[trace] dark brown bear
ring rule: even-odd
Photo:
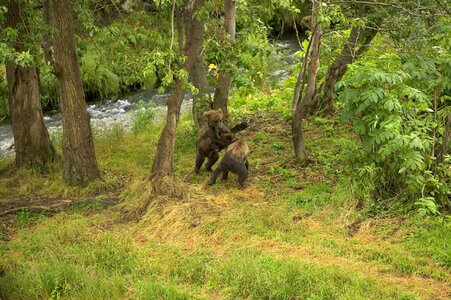
[[[243,130],[247,127],[247,123],[244,122],[237,125],[230,130],[223,122],[223,114],[221,108],[216,110],[211,110],[204,113],[204,115],[208,121],[200,130],[196,145],[196,153],[195,172],[199,173],[200,169],[206,158],[209,158],[206,167],[207,171],[212,171],[211,167],[215,164],[219,157],[218,152],[224,149],[234,141],[234,134],[239,131]]]
[[[214,172],[209,182],[209,186],[215,184],[218,176],[222,171],[222,179],[227,181],[228,177],[228,172],[230,171],[238,175],[237,184],[238,188],[244,188],[244,182],[248,176],[248,164],[247,157],[250,152],[248,145],[242,140],[238,140],[227,147],[226,153],[221,161],[219,166]]]

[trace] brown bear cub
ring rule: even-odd
[[[222,179],[227,181],[228,177],[228,172],[230,171],[238,175],[237,184],[238,188],[244,188],[244,182],[248,176],[248,163],[247,158],[250,152],[248,145],[242,140],[238,140],[228,146],[225,154],[223,158],[220,163],[219,167],[215,170],[209,182],[209,186],[215,184],[218,176],[222,171]]]
[[[207,120],[207,122],[200,130],[196,145],[196,152],[195,173],[199,173],[200,169],[206,158],[209,158],[206,167],[207,171],[212,171],[212,167],[219,158],[219,151],[226,148],[235,141],[234,134],[247,128],[247,123],[244,122],[237,125],[230,130],[223,122],[223,113],[221,109],[216,110],[211,110],[203,113]]]

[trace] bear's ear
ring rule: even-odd
[[[222,116],[223,116],[223,112],[221,108],[217,109],[216,112]]]
[[[208,111],[204,112],[203,116],[204,114],[204,117],[207,117],[208,118],[211,113],[211,111]]]

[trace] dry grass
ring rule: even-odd
[[[182,250],[187,253],[194,253],[203,249],[209,249],[217,257],[225,257],[238,249],[254,249],[281,259],[289,258],[302,262],[313,262],[322,266],[344,268],[350,272],[378,281],[382,286],[391,287],[397,286],[403,290],[412,291],[426,299],[449,299],[451,288],[448,282],[411,274],[402,274],[385,264],[366,261],[360,257],[352,255],[337,256],[333,251],[320,245],[323,240],[336,239],[352,252],[352,241],[373,246],[380,250],[390,252],[390,248],[383,246],[395,242],[393,238],[388,241],[386,237],[375,236],[372,232],[375,222],[370,220],[364,221],[354,238],[349,238],[346,233],[337,232],[335,228],[347,228],[349,216],[344,212],[334,222],[336,227],[331,228],[322,218],[330,218],[330,212],[318,213],[314,215],[307,215],[299,220],[289,214],[285,219],[281,219],[282,213],[279,206],[275,206],[276,199],[266,197],[261,189],[254,185],[244,190],[217,190],[213,192],[200,185],[185,185],[186,196],[176,200],[166,197],[156,197],[149,205],[138,226],[131,231],[135,241],[139,243],[154,241]],[[303,242],[284,241],[259,234],[249,234],[245,227],[257,221],[253,219],[237,221],[237,216],[243,215],[243,210],[256,210],[266,217],[266,222],[273,223],[290,231],[305,229],[308,233],[313,231],[318,240],[308,238]],[[396,219],[390,222],[397,223]]]

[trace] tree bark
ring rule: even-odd
[[[8,87],[8,101],[16,152],[15,161],[17,166],[30,165],[44,165],[45,163],[54,159],[56,154],[43,120],[43,116],[40,98],[38,72],[35,67],[25,67],[9,63],[6,68]],[[21,17],[19,4],[15,1],[10,0],[8,6],[8,11],[6,17],[6,24],[7,26],[18,30],[18,40],[14,43],[14,47],[17,52],[25,51],[23,44],[23,35],[26,33],[24,29],[26,25]]]
[[[306,156],[304,138],[302,124],[303,126],[303,120],[316,106],[317,99],[316,94],[317,74],[319,66],[319,57],[322,33],[322,28],[321,24],[317,23],[317,13],[319,4],[317,0],[312,0],[312,26],[313,30],[309,48],[311,48],[310,54],[306,52],[306,57],[303,63],[308,64],[308,75],[305,94],[301,102],[298,101],[293,107],[292,136],[293,145],[296,158],[301,162],[305,162]],[[296,96],[295,94],[294,100],[296,100]]]
[[[53,63],[58,83],[58,90],[63,127],[63,177],[69,184],[76,185],[85,183],[100,177],[100,173],[97,166],[89,114],[86,109],[85,100],[80,70],[77,59],[74,28],[74,21],[72,11],[72,4],[70,0],[50,0],[49,6],[50,10],[51,24],[58,32],[53,41],[53,48],[54,52]]]
[[[333,91],[336,83],[342,79],[347,70],[347,66],[357,60],[368,49],[371,42],[377,33],[377,29],[371,28],[353,27],[340,55],[336,59],[330,66],[326,74],[325,80],[320,88],[322,95],[321,99],[322,105],[326,110],[326,113],[332,114],[334,110],[333,95]]]
[[[297,80],[295,84],[294,91],[294,96],[292,104],[292,115],[294,115],[298,104],[300,101],[301,97],[303,93],[303,89],[305,84],[305,75],[308,63],[307,62],[310,51],[310,50],[312,43],[309,42],[303,58],[303,60],[300,72],[299,72]]]
[[[203,45],[198,48],[197,58],[196,59],[191,70],[191,76],[193,84],[198,90],[198,94],[194,95],[193,106],[192,110],[193,118],[194,123],[197,129],[201,128],[205,124],[205,119],[202,112],[209,110],[212,106],[212,101],[210,93],[210,87],[207,78],[207,71],[206,71],[204,59],[202,54],[203,50]],[[200,30],[198,34],[203,44],[204,34],[204,30]]]
[[[231,82],[231,78],[230,74],[222,73],[218,79],[213,101],[213,109],[221,108],[224,114],[224,120],[227,121],[228,119],[228,100],[229,90]],[[229,39],[232,44],[235,40],[236,30],[236,0],[224,0],[225,29],[226,33],[229,35]]]
[[[185,94],[182,80],[177,79],[169,97],[167,104],[168,108],[167,115],[166,124],[159,139],[157,146],[156,155],[152,166],[151,177],[161,177],[169,175],[173,173],[173,156],[175,145],[175,139],[178,119],[182,102]],[[204,25],[204,21],[195,19],[194,16],[200,7],[204,5],[205,0],[196,0],[190,9],[192,0],[184,0],[184,6],[187,10],[185,16],[188,16],[185,26],[186,30],[178,26],[179,36],[179,41],[184,38],[184,42],[180,42],[183,46],[181,49],[182,55],[187,56],[186,60],[181,67],[189,74],[197,58],[203,43]],[[178,15],[177,18],[183,18],[183,15]]]
[[[205,124],[205,119],[202,112],[209,110],[212,106],[212,101],[210,93],[210,89],[206,75],[207,72],[204,63],[203,57],[200,54],[192,68],[191,75],[193,84],[198,90],[198,94],[194,95],[193,108],[192,107],[193,120],[195,125],[198,130]]]

